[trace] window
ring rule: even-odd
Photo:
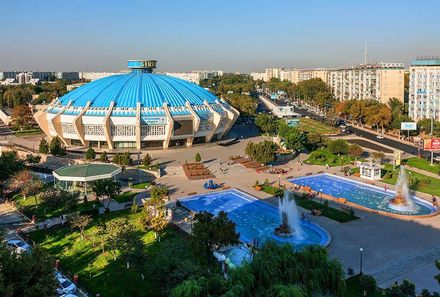
[[[85,135],[97,135],[101,136],[104,135],[104,130],[102,125],[84,125]]]
[[[131,125],[112,125],[111,128],[111,135],[114,136],[134,136],[135,134],[135,126]]]

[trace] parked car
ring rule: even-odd
[[[7,243],[6,243],[9,250],[14,251],[18,254],[20,254],[31,251],[31,246],[30,246],[25,242],[21,240],[17,239],[11,239],[13,240],[8,240]]]
[[[74,284],[69,280],[65,278],[59,278],[58,281],[59,285],[57,289],[57,293],[60,295],[65,294],[72,294],[76,292],[76,285]]]

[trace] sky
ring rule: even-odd
[[[403,62],[407,66],[416,56],[427,56],[440,55],[440,1],[436,0],[263,0],[223,0],[219,1],[203,0],[154,0],[0,0],[0,70],[97,71],[118,71],[126,68],[126,59],[158,59],[158,71],[182,71],[219,69],[229,72],[260,72],[269,67],[305,68],[345,66],[362,62],[366,43],[369,62]]]

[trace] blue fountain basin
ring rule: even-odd
[[[278,208],[272,205],[236,189],[231,189],[212,193],[195,195],[178,199],[183,206],[191,211],[198,212],[206,211],[216,215],[221,211],[226,212],[231,220],[236,224],[236,228],[240,235],[240,240],[246,243],[253,244],[257,241],[259,245],[269,240],[275,240],[281,243],[287,243],[291,244],[298,249],[306,245],[315,245],[328,246],[331,240],[331,236],[325,229],[314,223],[301,220],[300,224],[304,238],[299,240],[294,236],[287,238],[283,238],[279,237],[274,234],[274,229],[281,224],[281,219],[279,213]]]
[[[390,205],[390,200],[396,196],[395,191],[375,186],[334,175],[323,173],[325,174],[320,174],[289,179],[289,181],[297,185],[307,186],[316,191],[338,198],[344,198],[349,202],[359,205],[368,209],[394,214],[412,216],[427,216],[438,211],[432,204],[427,201],[415,196],[411,196],[415,207],[411,210],[393,209]]]

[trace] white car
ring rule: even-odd
[[[379,139],[384,139],[384,136],[382,135],[377,135],[376,138]]]
[[[69,280],[65,278],[57,278],[59,285],[57,289],[57,293],[60,295],[65,294],[71,294],[75,293],[77,289],[75,284],[74,284]]]
[[[15,251],[17,254],[21,254],[26,252],[30,252],[31,251],[31,247],[25,242],[21,240],[15,239],[11,239],[13,240],[8,240],[6,244],[7,244],[7,246],[11,251]]]

